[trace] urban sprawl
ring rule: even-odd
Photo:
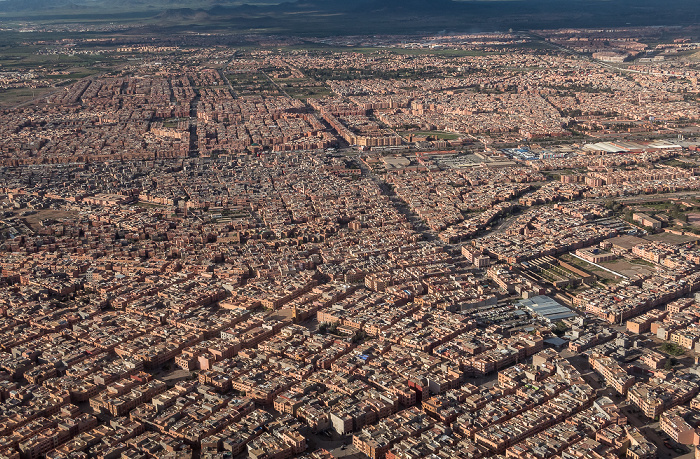
[[[308,41],[268,37],[256,46],[194,45],[106,39],[42,40],[26,44],[48,65],[0,68],[0,95],[31,91],[31,99],[0,102],[0,458],[16,459],[265,458],[387,458],[639,459],[700,458],[700,151],[700,47],[676,27],[408,37],[350,37]],[[87,55],[92,63],[82,75],[70,66]]]

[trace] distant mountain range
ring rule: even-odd
[[[404,33],[428,31],[484,31],[514,29],[667,25],[690,25],[698,23],[700,11],[698,0],[669,0],[662,2],[655,0],[294,0],[285,2],[274,0],[19,0],[0,0],[0,15],[5,18],[42,20],[78,18],[87,22],[108,16],[117,20],[120,15],[133,21],[136,13],[141,22],[162,27],[247,30],[299,34],[303,35]]]

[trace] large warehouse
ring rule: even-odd
[[[549,297],[544,295],[540,295],[535,297],[519,301],[519,306],[529,310],[541,318],[544,319],[550,323],[554,323],[560,320],[576,316],[577,314],[570,309],[560,304],[560,303]]]

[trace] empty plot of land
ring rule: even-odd
[[[688,215],[687,213],[688,223],[692,225],[700,227],[700,213],[689,213]]]
[[[613,245],[627,250],[631,250],[635,245],[643,244],[647,242],[644,239],[637,237],[629,235],[623,235],[625,236],[620,236],[607,240]]]
[[[624,275],[632,279],[638,276],[646,276],[656,272],[656,267],[650,263],[642,260],[636,260],[618,259],[609,262],[599,263],[603,266],[609,269]]]
[[[684,235],[679,235],[677,234],[664,232],[659,234],[649,235],[644,238],[650,241],[657,241],[664,242],[672,244],[682,244],[690,242],[696,242],[699,238],[694,236]]]
[[[37,210],[36,213],[23,217],[27,225],[36,231],[41,227],[40,221],[48,219],[62,220],[76,217],[79,213],[65,210],[47,209],[43,209],[41,210]]]

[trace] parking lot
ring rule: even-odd
[[[484,308],[468,311],[469,315],[476,320],[479,325],[485,326],[497,324],[507,329],[525,325],[532,323],[532,316],[526,311],[518,308],[512,304],[500,304],[495,307]]]

